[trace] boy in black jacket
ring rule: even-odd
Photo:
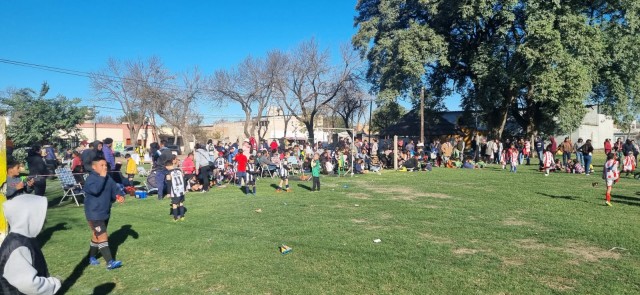
[[[121,266],[122,262],[113,259],[108,242],[107,228],[109,220],[112,203],[116,200],[116,195],[122,195],[122,192],[115,182],[108,174],[107,164],[105,159],[101,158],[97,158],[92,161],[92,169],[86,180],[84,188],[85,196],[84,208],[86,217],[89,225],[92,231],[92,236],[89,253],[89,261],[91,265],[99,265],[96,255],[100,252],[107,263],[107,269],[109,270],[117,268]]]

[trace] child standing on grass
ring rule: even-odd
[[[248,162],[246,166],[245,183],[245,194],[249,194],[251,192],[255,197],[256,193],[256,174],[258,173],[256,168],[254,156],[250,156]],[[251,189],[250,191],[250,187],[251,185]]]
[[[135,176],[137,173],[137,166],[136,162],[132,158],[130,154],[126,154],[125,156],[126,164],[126,173],[128,178],[129,184],[129,185],[133,185],[133,181]]]
[[[626,172],[626,176],[627,176],[631,173],[633,173],[636,167],[636,160],[634,156],[633,151],[629,151],[627,156],[624,159],[623,168],[623,172]]]
[[[285,160],[281,160],[278,167],[278,173],[281,179],[277,188],[276,192],[282,192],[283,186],[282,188],[283,182],[285,185],[285,190],[286,192],[290,192],[288,177],[288,169],[287,161]]]
[[[103,158],[96,158],[92,160],[91,171],[85,182],[84,190],[85,198],[84,205],[85,215],[92,232],[89,254],[89,263],[92,265],[100,265],[96,257],[99,251],[107,263],[107,269],[110,270],[122,266],[122,262],[114,259],[109,248],[107,228],[109,222],[112,203],[117,200],[116,196],[122,193],[116,182],[108,175],[107,161]]]
[[[618,163],[615,153],[609,153],[607,156],[607,160],[604,166],[603,173],[603,178],[606,182],[607,186],[606,193],[605,197],[606,197],[606,206],[612,206],[611,202],[611,193],[612,185],[618,182],[619,178]]]
[[[551,146],[547,146],[546,150],[543,156],[543,168],[545,172],[545,176],[548,176],[550,171],[553,167],[555,163],[554,160],[555,160],[552,152],[551,151]]]
[[[312,176],[313,180],[313,184],[312,191],[320,191],[320,178],[321,164],[318,153],[314,153],[313,159],[311,163]]]
[[[185,210],[184,206],[185,196],[184,175],[181,169],[177,168],[174,168],[174,164],[173,160],[165,162],[165,168],[170,172],[166,175],[165,182],[165,186],[168,190],[172,208],[173,220],[175,222],[179,220],[184,222],[185,214]]]
[[[509,154],[510,164],[511,167],[510,172],[516,173],[517,171],[517,167],[519,163],[519,154],[520,154],[518,150],[513,143],[511,145],[508,151]]]

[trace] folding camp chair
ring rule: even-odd
[[[149,172],[143,167],[142,166],[138,166],[137,169],[138,175],[143,176],[141,177],[145,177],[149,176]]]
[[[82,190],[82,186],[76,182],[76,180],[73,175],[71,170],[66,166],[55,169],[55,173],[60,181],[64,194],[59,204],[61,204],[67,197],[71,197],[75,202],[78,207],[79,203],[76,196],[84,196],[84,192]]]
[[[275,166],[274,169],[270,169],[269,165],[265,164],[263,164],[260,166],[261,170],[260,176],[262,177],[266,174],[265,173],[268,175],[272,178],[273,178],[273,173],[275,170]]]

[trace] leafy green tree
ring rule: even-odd
[[[48,84],[44,82],[39,93],[31,89],[26,88],[15,91],[7,98],[2,98],[1,103],[6,106],[10,119],[10,123],[7,129],[7,135],[12,138],[16,146],[26,146],[34,144],[38,144],[58,138],[67,134],[78,132],[79,130],[77,126],[83,122],[90,113],[88,107],[79,107],[80,99],[68,99],[61,95],[51,98],[45,97],[49,90]]]
[[[483,120],[500,136],[510,114],[527,134],[532,135],[539,131],[548,132],[566,132],[578,126],[585,112],[584,105],[596,85],[600,83],[597,73],[607,62],[605,53],[612,40],[603,29],[608,22],[629,22],[637,27],[638,4],[634,1],[488,0],[413,1],[405,0],[359,0],[357,7],[356,25],[359,29],[352,41],[369,62],[368,80],[375,85],[373,91],[401,94],[415,89],[416,84],[425,84],[435,97],[443,97],[454,91],[463,94],[462,106],[468,110],[479,110],[484,116]],[[623,35],[628,37],[638,35],[636,31],[626,30]]]
[[[379,132],[390,126],[395,125],[406,112],[406,110],[399,104],[395,101],[387,101],[375,110],[372,116],[371,128],[372,132]]]
[[[640,109],[640,50],[640,3],[636,1],[605,1],[606,3],[599,6],[594,5],[590,12],[593,16],[594,23],[598,23],[605,35],[606,41],[606,52],[604,64],[598,72],[600,80],[594,91],[593,101],[598,104],[605,113],[613,117],[615,122],[621,130],[629,131],[632,122],[637,119]],[[621,15],[620,11],[627,12]]]

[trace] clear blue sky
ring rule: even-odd
[[[322,47],[337,55],[340,44],[347,43],[355,32],[353,25],[356,0],[298,1],[292,0],[244,1],[33,1],[1,1],[0,6],[0,58],[90,72],[103,68],[108,58],[127,59],[146,58],[153,55],[160,57],[168,68],[175,72],[187,70],[197,64],[204,73],[209,74],[218,69],[233,66],[249,55],[262,56],[268,51],[276,48],[288,50],[305,40],[314,37]],[[79,77],[0,63],[0,91],[10,87],[22,88],[27,87],[38,89],[43,80],[51,85],[50,93],[82,98],[84,104],[91,105],[92,92],[87,78]],[[241,114],[241,110],[234,104],[222,109],[205,108],[206,123],[214,120],[216,116]],[[458,102],[449,100],[446,105],[450,109],[457,109]],[[101,114],[106,115],[111,111],[102,109]]]

